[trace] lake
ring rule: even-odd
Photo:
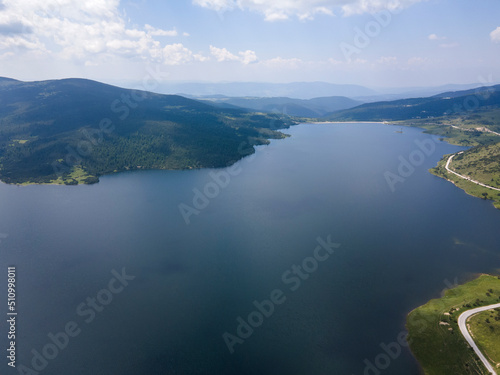
[[[44,374],[219,374],[368,375],[387,374],[418,374],[419,368],[403,341],[406,313],[458,282],[462,283],[480,273],[496,272],[500,263],[500,213],[489,202],[466,195],[461,189],[427,172],[446,154],[461,150],[412,127],[399,134],[397,126],[364,124],[301,124],[284,131],[292,136],[257,148],[257,153],[226,169],[178,171],[138,171],[102,177],[99,184],[87,186],[13,186],[0,184],[0,249],[3,279],[7,280],[7,265],[17,267],[17,363]],[[8,347],[5,325],[1,325],[1,347]],[[0,284],[1,299],[6,302],[6,280]],[[19,373],[2,363],[2,373]]]

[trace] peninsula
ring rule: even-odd
[[[464,312],[481,307],[492,305],[497,308],[486,317],[480,316],[480,321],[469,325],[474,342],[495,369],[500,362],[497,349],[500,345],[500,338],[494,328],[500,328],[500,319],[498,305],[500,298],[500,277],[489,275],[480,275],[479,277],[467,283],[445,291],[441,298],[434,299],[412,311],[407,318],[408,339],[412,352],[419,362],[426,375],[455,374],[490,374],[480,359],[467,342],[460,330],[459,323],[466,318]],[[482,325],[486,325],[486,329],[482,329]]]

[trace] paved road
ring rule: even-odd
[[[459,177],[467,180],[474,183],[484,187],[492,189],[498,191],[500,191],[500,188],[497,188],[487,185],[475,180],[472,180],[470,177],[459,174],[456,172],[450,169],[449,166],[454,156],[460,154],[464,152],[462,150],[461,152],[451,155],[448,160],[445,167],[447,171],[454,174]]]
[[[478,131],[491,133],[500,136],[500,133],[493,131],[485,127],[479,128],[463,128],[453,125],[449,125],[453,128],[463,131]]]
[[[480,312],[485,311],[496,308],[500,308],[500,303],[481,307],[466,311],[459,316],[458,320],[458,324],[461,331],[466,340],[469,344],[474,350],[490,373],[496,375],[498,375],[492,366],[481,352],[473,340],[467,328],[467,322],[468,318]]]
[[[496,132],[486,128],[482,128],[480,131],[492,133],[496,135],[499,135],[500,137],[500,133]]]

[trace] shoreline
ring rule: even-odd
[[[378,124],[393,126],[402,126],[421,129],[424,133],[427,132],[431,135],[442,136],[442,140],[452,145],[457,145],[452,142],[450,138],[445,136],[442,134],[437,134],[430,132],[425,126],[425,124],[408,124],[403,121],[402,123],[383,121],[311,121],[309,122],[298,122],[293,125],[305,124],[303,125],[312,124],[371,124],[380,125]],[[31,182],[15,183],[8,183],[1,180],[0,183],[7,185],[18,186],[47,185],[75,186],[84,185],[92,185],[99,182],[99,180],[91,183],[80,183],[80,181],[76,184],[67,184],[63,181],[59,182],[54,181],[42,183]],[[432,169],[438,169],[440,162],[444,159],[441,159],[435,167],[429,170],[430,173],[436,176],[444,179],[450,182],[458,188],[462,190],[468,195],[483,199],[482,197],[472,194],[465,189],[459,186],[457,182],[433,172]],[[206,167],[196,168],[188,168],[168,169],[152,169],[155,170],[169,170],[202,169]],[[102,177],[116,173],[125,172],[123,171],[116,171],[111,173],[102,175]],[[500,205],[495,205],[496,202],[493,199],[493,204],[495,208],[500,209]],[[244,159],[244,155],[243,157],[237,161]],[[255,147],[261,145],[253,145]],[[286,135],[285,138],[290,135]],[[473,148],[478,146],[472,146]]]
[[[492,274],[479,273],[470,275],[474,277],[462,284],[449,289],[445,288],[444,293],[441,297],[431,299],[424,304],[415,308],[407,314],[405,325],[408,331],[408,339],[410,352],[417,361],[423,373],[427,374],[450,373],[462,373],[465,368],[477,367],[478,363],[476,358],[471,352],[466,344],[466,339],[461,333],[458,323],[458,317],[467,311],[473,310],[477,307],[489,306],[498,303],[497,297],[500,293],[500,277]],[[484,293],[491,291],[491,295]]]
[[[69,186],[92,185],[98,183],[98,181],[91,183],[86,183],[68,184],[64,183],[64,180],[60,182],[55,181],[38,183],[34,182],[10,183],[3,181],[0,178],[0,183],[11,186],[16,186],[20,187],[27,186],[40,185]],[[373,121],[319,121],[315,122],[298,122],[293,125],[306,124],[380,124],[393,125],[387,122]],[[185,167],[187,168],[165,169],[150,169],[153,170],[187,170],[196,169],[213,168],[213,167],[203,167],[199,168]],[[117,173],[126,172],[127,170],[117,171],[110,173],[102,174],[104,175],[97,177],[103,177],[107,175],[111,175]],[[284,137],[275,139],[284,139],[289,137],[290,135],[283,133]],[[236,161],[240,161],[242,160],[248,155],[244,155]],[[265,144],[261,145],[254,145],[252,147],[265,146]],[[223,166],[219,167],[214,167],[216,168],[226,168]],[[279,130],[287,129],[290,127],[286,127]],[[136,170],[142,170],[140,169],[133,169]],[[274,140],[273,138],[268,140]]]
[[[446,162],[449,157],[456,154],[447,155],[443,155],[443,156],[436,166],[427,170],[433,175],[449,182],[469,196],[484,200],[490,201],[494,208],[500,209],[500,199],[493,195],[486,197],[481,195],[486,192],[497,191],[497,189],[490,189],[493,187],[488,187],[483,184],[477,184],[471,180],[465,179],[453,173],[450,173],[446,168]]]

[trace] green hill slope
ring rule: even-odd
[[[446,155],[438,164],[436,167],[431,169],[430,172],[438,176],[449,180],[469,194],[480,198],[492,200],[495,207],[500,209],[500,191],[495,189],[500,189],[500,143],[496,143],[484,146],[478,146],[470,149],[462,153],[456,154],[450,163],[449,168],[459,174],[472,180],[494,188],[494,189],[488,188],[477,184],[469,180],[461,178],[446,170],[445,166],[450,155]]]
[[[206,100],[221,104],[230,105],[260,111],[287,114],[293,116],[315,118],[324,116],[332,112],[354,107],[359,105],[363,102],[341,96],[321,97],[310,99],[297,99],[285,97],[271,97],[267,98],[259,97],[225,97],[216,96],[204,98]]]
[[[285,136],[273,129],[286,128],[291,122],[283,116],[258,114],[236,109],[223,109],[175,95],[163,95],[124,89],[88,80],[74,79],[34,82],[23,82],[7,79],[0,79],[0,180],[9,183],[96,182],[99,176],[113,172],[134,169],[177,169],[226,166],[253,152],[253,145],[266,143],[268,138],[277,138]]]
[[[423,119],[469,113],[474,111],[493,107],[497,109],[500,105],[500,85],[490,87],[486,87],[474,90],[469,90],[442,94],[435,96],[423,98],[416,98],[382,102],[369,103],[361,105],[351,109],[339,111],[327,117],[327,120],[336,121],[396,121],[416,119]]]
[[[446,290],[441,298],[432,300],[414,310],[407,316],[408,340],[412,352],[419,362],[425,375],[469,374],[473,375],[488,374],[487,370],[473,351],[468,346],[458,327],[457,321],[460,314],[472,308],[498,303],[500,294],[500,277],[488,275],[482,275],[476,279],[452,289]],[[495,332],[489,336],[498,345],[498,336]]]

